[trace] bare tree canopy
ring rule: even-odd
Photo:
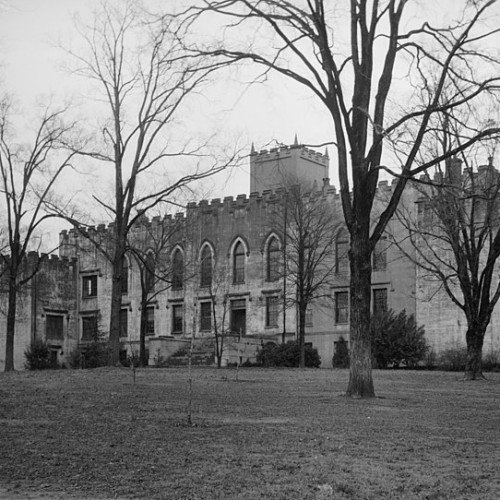
[[[269,218],[269,227],[281,236],[281,261],[279,266],[275,266],[277,270],[277,278],[283,283],[284,307],[296,309],[298,321],[298,336],[300,352],[299,364],[300,368],[305,368],[305,340],[306,312],[314,303],[318,305],[322,302],[330,302],[331,291],[330,286],[334,284],[336,274],[334,254],[339,219],[332,204],[327,201],[323,193],[305,181],[297,178],[289,177],[283,179],[284,191],[280,192],[275,207]],[[272,271],[268,261],[268,273]]]
[[[223,170],[232,162],[233,157],[225,161],[215,160],[202,152],[202,145],[191,145],[189,139],[179,146],[170,144],[168,137],[180,117],[183,103],[203,85],[214,68],[205,67],[203,61],[186,58],[182,42],[182,28],[172,20],[151,21],[145,12],[131,2],[115,7],[104,1],[95,16],[94,23],[79,30],[87,49],[86,53],[72,53],[78,65],[77,73],[97,83],[101,91],[106,117],[100,128],[102,134],[95,134],[99,148],[77,150],[79,154],[113,168],[114,192],[112,196],[93,196],[94,200],[112,218],[114,235],[109,245],[96,244],[112,265],[113,274],[109,336],[111,365],[119,363],[119,313],[120,315],[123,260],[127,249],[127,235],[133,226],[149,209],[173,202],[173,196],[193,183]],[[190,157],[195,162],[186,172],[179,168],[180,159]],[[71,218],[72,222],[78,226],[80,221]]]
[[[406,0],[331,2],[320,0],[287,1],[283,0],[204,0],[187,9],[180,16],[195,33],[203,19],[218,20],[222,26],[220,39],[202,44],[191,38],[185,39],[194,58],[212,56],[211,66],[248,62],[263,68],[262,79],[272,72],[292,80],[318,98],[333,122],[331,143],[335,145],[343,213],[350,236],[350,285],[351,363],[348,396],[374,397],[369,334],[371,270],[370,255],[394,213],[409,178],[464,150],[476,141],[500,133],[497,126],[471,127],[459,145],[423,163],[415,162],[420,148],[429,131],[431,119],[439,114],[468,106],[485,96],[498,97],[500,71],[493,37],[498,34],[497,1],[460,2],[456,21],[435,22],[435,18],[425,19],[419,3]],[[387,170],[398,177],[390,199],[377,220],[370,219],[381,170]],[[397,151],[398,164],[394,167],[388,149]]]
[[[23,141],[18,139],[19,134],[14,124],[19,117],[14,112],[10,99],[6,97],[0,102],[0,193],[6,220],[5,235],[5,249],[7,254],[1,263],[0,276],[4,274],[7,281],[8,295],[5,360],[5,371],[14,370],[14,345],[17,296],[23,285],[29,282],[38,271],[41,260],[36,252],[28,262],[27,257],[28,251],[38,249],[40,232],[45,222],[55,215],[45,212],[45,204],[53,199],[55,192],[55,185],[63,170],[70,166],[74,153],[65,151],[62,146],[69,142],[73,125],[65,125],[62,120],[65,110],[54,111],[45,108],[33,131],[23,122]]]

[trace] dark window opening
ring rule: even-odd
[[[266,327],[278,327],[278,296],[270,296],[266,298]]]
[[[82,316],[82,341],[98,341],[98,327],[97,316]]]
[[[145,267],[146,265],[145,272],[145,286],[148,293],[154,290],[155,282],[155,261],[152,251],[147,254],[146,260]]]
[[[91,275],[87,276],[82,276],[82,298],[88,298],[97,296],[97,275]]]
[[[349,314],[348,307],[349,307],[348,302],[348,292],[335,292],[335,323],[340,324],[344,324],[348,323]]]
[[[233,261],[233,282],[236,284],[240,284],[245,282],[245,255],[244,248],[241,242],[238,242],[234,248]]]
[[[341,233],[338,237],[336,242],[335,263],[335,267],[336,273],[347,273],[349,265],[348,256],[349,244],[347,240],[343,239],[344,235]]]
[[[183,332],[183,306],[180,304],[176,305],[172,305],[172,333],[179,334]]]
[[[129,269],[127,260],[124,257],[123,261],[122,270],[122,287],[121,285],[122,290],[121,290],[124,295],[128,294],[129,288]]]
[[[200,305],[200,331],[210,331],[212,326],[211,302],[201,302]]]
[[[281,252],[279,246],[278,240],[274,236],[270,242],[268,246],[267,257],[267,268],[266,277],[268,281],[276,281],[279,277]]]
[[[153,306],[148,306],[146,309],[146,335],[154,335],[155,333],[155,307]]]
[[[202,251],[201,260],[201,278],[200,282],[201,286],[212,286],[212,253],[210,247],[206,244]]]
[[[386,270],[387,264],[387,258],[386,245],[385,241],[381,240],[376,244],[373,255],[373,271],[382,271]]]
[[[182,253],[178,248],[174,254],[172,262],[172,286],[174,290],[178,290],[183,288],[184,272],[184,261]]]
[[[120,311],[119,324],[120,338],[127,337],[128,337],[128,310],[126,309],[121,309]]]
[[[231,300],[231,319],[230,317],[231,332],[240,335],[244,335],[246,332],[246,303],[245,299]]]
[[[46,341],[55,340],[60,341],[64,339],[64,332],[63,328],[64,322],[62,315],[55,315],[48,314],[46,317]]]

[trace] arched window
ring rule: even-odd
[[[173,255],[172,262],[172,289],[182,289],[183,285],[184,271],[184,266],[183,255],[180,249],[176,249]]]
[[[150,292],[154,289],[155,281],[155,259],[152,251],[149,251],[146,257],[145,266],[145,286],[147,291]]]
[[[243,245],[240,240],[234,248],[233,255],[233,281],[235,284],[244,283],[245,281],[245,253]]]
[[[200,282],[201,286],[206,286],[208,287],[212,285],[212,253],[209,245],[204,245],[201,255],[200,276]]]
[[[279,278],[280,264],[280,250],[279,243],[276,237],[272,236],[267,247],[266,278],[269,281],[275,281]]]

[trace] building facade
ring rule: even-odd
[[[253,360],[259,346],[264,342],[294,339],[297,335],[297,311],[284,300],[290,292],[290,283],[277,271],[283,247],[282,234],[275,225],[275,214],[283,193],[282,180],[288,172],[308,181],[337,215],[334,248],[330,248],[333,276],[325,286],[323,298],[311,304],[306,317],[306,341],[318,349],[324,367],[330,367],[339,340],[349,340],[349,274],[347,256],[348,234],[343,225],[340,196],[328,180],[329,156],[296,144],[260,152],[252,151],[250,158],[250,194],[189,203],[184,214],[139,220],[129,238],[140,252],[128,252],[124,271],[127,278],[123,291],[120,327],[122,350],[129,352],[138,350],[142,308],[146,308],[146,341],[150,364],[158,363],[180,349],[193,334],[198,339],[214,339],[215,330],[226,339],[224,362]],[[86,235],[76,228],[60,234],[59,257],[47,259],[37,277],[23,294],[16,334],[16,368],[21,368],[24,349],[36,338],[46,339],[60,360],[67,360],[72,351],[87,344],[100,335],[105,336],[109,324],[112,269],[102,250],[110,240],[111,228],[102,225],[88,229]],[[445,332],[441,333],[445,319],[441,303],[433,300],[425,302],[416,266],[405,254],[412,254],[409,247],[402,251],[384,236],[373,255],[372,304],[374,311],[391,309],[417,315],[417,323],[424,324],[433,346],[441,346],[436,337],[455,334],[457,323],[452,321]],[[393,190],[387,181],[380,181],[374,215]],[[144,303],[144,263],[150,258],[154,262],[154,271],[150,270],[148,298]],[[418,193],[410,187],[404,195],[404,204],[414,210]],[[392,234],[403,231],[396,219],[389,224],[388,232]],[[1,340],[0,358],[3,362],[4,339]],[[448,318],[457,314],[449,308],[445,311]]]

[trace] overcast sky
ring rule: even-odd
[[[89,15],[99,0],[0,0],[0,85],[10,91],[28,115],[34,103],[42,101],[82,103],[90,103],[94,96],[88,95],[85,86],[80,79],[63,68],[66,56],[58,45],[64,46],[77,40],[74,25],[74,16],[78,13],[83,18]],[[230,144],[236,142],[249,150],[253,141],[257,149],[277,143],[291,144],[296,133],[301,143],[318,144],[332,140],[333,131],[330,119],[316,99],[297,85],[284,79],[271,76],[265,84],[246,86],[238,82],[242,74],[221,74],[214,86],[205,90],[203,96],[183,116],[184,125],[194,135],[209,137],[217,132],[217,142]],[[211,198],[249,192],[249,169],[245,166],[227,178],[221,178],[205,183],[204,190]],[[447,12],[447,6],[456,5],[453,0],[438,2],[434,0],[417,0],[413,5],[417,7],[416,16],[433,10],[432,21],[438,16],[436,8]],[[333,183],[337,184],[334,151],[330,149],[330,176]],[[170,7],[176,0],[145,0],[145,4],[156,2]],[[403,80],[406,75],[397,75]]]
[[[3,65],[3,84],[18,100],[27,111],[34,102],[50,100],[54,102],[88,97],[81,90],[82,81],[64,69],[65,54],[56,44],[74,42],[75,36],[73,19],[76,13],[81,17],[88,16],[97,0],[0,0],[0,60]],[[249,148],[253,141],[258,149],[276,141],[291,145],[296,133],[302,143],[315,144],[327,142],[331,131],[331,125],[315,98],[308,95],[289,82],[270,80],[266,85],[260,84],[251,87],[236,83],[237,76],[225,75],[224,80],[206,91],[206,97],[191,115],[184,118],[199,135],[209,137],[216,131],[220,142],[237,142]],[[227,180],[218,178],[217,185],[210,190],[214,196],[235,195],[249,191],[248,168],[244,168]]]

